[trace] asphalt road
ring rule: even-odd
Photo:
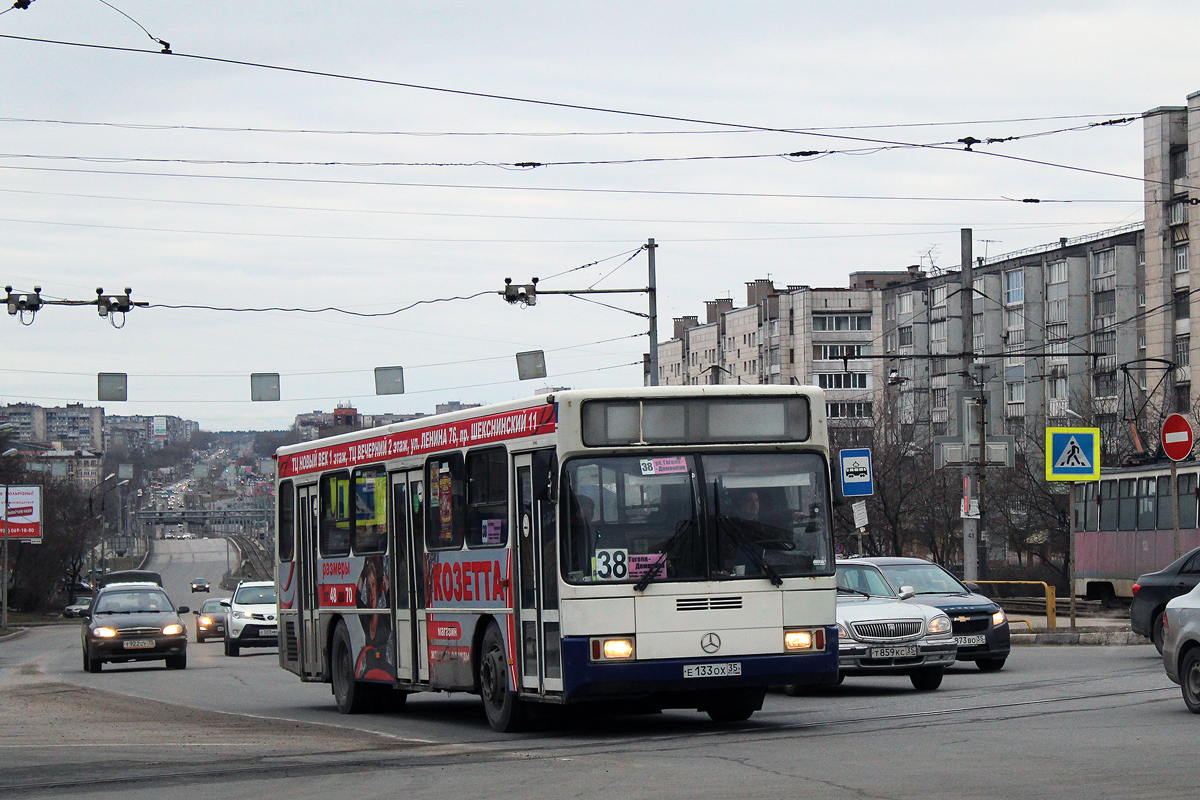
[[[303,684],[277,666],[275,650],[248,650],[239,658],[224,657],[219,643],[189,646],[189,669],[169,672],[158,664],[108,665],[96,676],[80,671],[77,629],[67,625],[42,628],[0,645],[0,797],[88,796],[98,798],[199,794],[213,798],[431,796],[686,798],[1046,798],[1068,794],[1097,798],[1177,797],[1193,793],[1192,743],[1200,719],[1188,712],[1151,646],[1018,648],[1003,671],[986,674],[966,665],[951,670],[937,693],[918,693],[904,677],[854,678],[822,695],[794,698],[775,693],[749,722],[720,726],[691,711],[646,716],[576,715],[519,735],[500,735],[489,730],[476,697],[415,695],[403,712],[349,717],[336,714],[327,685]]]

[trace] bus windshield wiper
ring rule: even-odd
[[[716,519],[718,526],[718,530],[726,533],[752,561],[757,567],[769,577],[771,583],[776,586],[781,586],[783,582],[776,570],[754,551],[752,542],[736,527],[735,522],[740,523],[745,522],[739,519],[717,514]]]
[[[667,559],[682,539],[687,531],[696,529],[697,521],[694,513],[691,518],[681,520],[677,523],[675,531],[664,547],[659,558],[652,564],[634,586],[634,591],[643,592],[658,575],[665,566]]]

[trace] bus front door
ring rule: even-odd
[[[535,491],[535,474],[539,483],[547,473],[546,465],[553,460],[553,450],[514,455],[517,500],[515,541],[517,570],[515,613],[522,690],[538,693],[562,692],[562,678],[559,645],[559,623],[555,505],[541,492]]]
[[[425,611],[423,525],[424,498],[421,470],[393,473],[391,477],[392,517],[394,528],[392,534],[394,561],[393,567],[396,616],[395,625],[397,679],[403,682],[426,683],[429,679],[428,649],[425,645],[426,615]]]
[[[298,515],[298,540],[296,544],[296,560],[299,567],[299,583],[296,600],[299,613],[299,638],[300,672],[302,678],[321,679],[325,672],[322,657],[318,595],[316,533],[318,509],[318,490],[316,485],[297,487]]]

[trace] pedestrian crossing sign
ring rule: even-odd
[[[1046,447],[1045,460],[1047,481],[1098,481],[1100,477],[1100,432],[1098,428],[1064,428],[1052,427],[1046,429]]]

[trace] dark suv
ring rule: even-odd
[[[179,614],[189,613],[190,608],[183,606],[176,609],[162,587],[150,582],[106,584],[96,596],[91,608],[83,614],[85,621],[81,633],[82,659],[85,672],[101,672],[103,662],[123,662],[153,660],[165,660],[168,669],[186,669],[187,631]]]
[[[915,593],[910,602],[933,606],[945,612],[952,620],[954,637],[958,645],[957,661],[974,661],[980,670],[987,672],[1001,669],[1010,653],[1010,637],[1009,624],[1005,613],[995,602],[975,592],[939,565],[920,558],[894,557],[872,557],[853,560],[873,564],[878,568],[897,593],[901,586],[911,586]]]
[[[1163,613],[1169,600],[1191,591],[1200,581],[1200,547],[1187,553],[1159,571],[1139,576],[1132,587],[1133,595],[1130,608],[1131,629],[1136,633],[1151,639],[1161,654],[1164,640],[1162,627]]]

